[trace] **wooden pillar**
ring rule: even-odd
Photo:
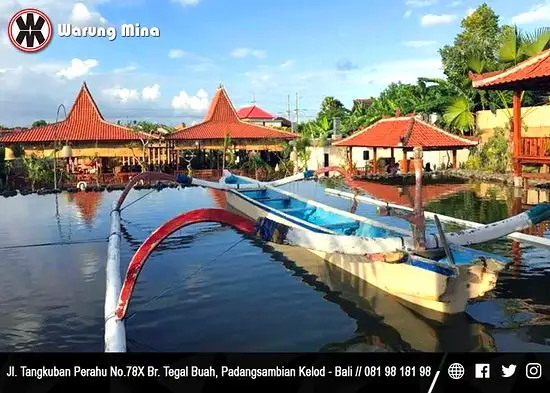
[[[408,166],[407,153],[405,149],[403,149],[402,152],[402,158],[400,166],[401,173],[404,174],[408,173]]]
[[[514,185],[520,187],[521,187],[522,183],[522,166],[519,159],[522,153],[521,138],[521,90],[515,90],[513,98],[513,158],[514,180]]]
[[[390,156],[392,160],[391,161],[393,162],[395,157],[394,154],[394,149],[393,146],[390,150]]]
[[[458,166],[457,165],[457,150],[455,149],[456,150],[452,150],[452,168],[456,170]]]
[[[373,164],[372,173],[378,173],[378,168],[377,163],[378,159],[377,154],[377,149],[375,146],[373,149]]]

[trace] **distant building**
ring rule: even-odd
[[[264,126],[277,127],[291,127],[291,121],[283,117],[277,117],[267,112],[255,105],[247,106],[240,109],[237,112],[238,117],[243,121],[244,121]]]

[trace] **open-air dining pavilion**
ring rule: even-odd
[[[486,73],[480,75],[474,74],[470,75],[474,87],[483,90],[510,90],[514,92],[513,101],[512,144],[512,162],[514,174],[514,185],[521,187],[524,178],[532,177],[537,178],[550,178],[549,173],[523,173],[523,165],[529,164],[534,165],[550,165],[550,137],[522,137],[521,104],[523,91],[541,91],[548,90],[550,83],[550,48],[506,70]]]
[[[408,173],[411,168],[409,156],[415,147],[422,147],[424,154],[424,163],[436,162],[440,162],[439,157],[435,158],[434,153],[444,152],[450,156],[449,163],[453,169],[458,167],[457,156],[459,151],[475,147],[479,142],[467,138],[452,134],[441,129],[412,115],[382,119],[368,127],[358,131],[350,136],[333,144],[336,146],[347,147],[348,162],[358,161],[362,158],[366,165],[370,163],[370,172],[379,173],[381,169],[381,161],[386,161],[386,165],[392,166],[399,164],[401,173]],[[354,160],[353,153],[353,148],[362,148],[363,157]]]

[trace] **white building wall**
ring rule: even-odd
[[[308,164],[308,168],[314,170],[324,166],[324,154],[329,153],[329,165],[343,166],[347,166],[346,153],[346,147],[329,146],[329,147],[310,147],[311,155]],[[438,169],[452,163],[452,151],[424,151],[424,164],[429,162],[431,167]],[[352,159],[357,168],[365,168],[368,163],[364,160],[363,151],[369,151],[369,160],[373,160],[373,148],[366,148],[354,147],[352,150]],[[457,164],[459,165],[467,161],[470,153],[470,149],[461,149],[457,151]],[[391,149],[385,149],[377,148],[377,158],[391,158]],[[394,148],[394,157],[397,163],[402,160],[402,149]],[[412,152],[408,152],[408,158],[412,159]]]
[[[346,149],[344,148],[333,146],[327,146],[325,147],[312,147],[308,148],[311,153],[308,163],[308,169],[315,170],[324,167],[325,161],[325,154],[329,155],[328,160],[329,166],[346,166]]]

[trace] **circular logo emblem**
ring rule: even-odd
[[[449,366],[448,371],[449,376],[453,379],[460,379],[464,376],[465,372],[465,370],[463,366],[459,363],[454,363]]]
[[[11,42],[16,48],[24,52],[37,52],[45,48],[51,40],[53,35],[53,30],[52,23],[46,14],[39,10],[31,8],[27,8],[20,11],[12,17],[8,25],[8,35]]]

